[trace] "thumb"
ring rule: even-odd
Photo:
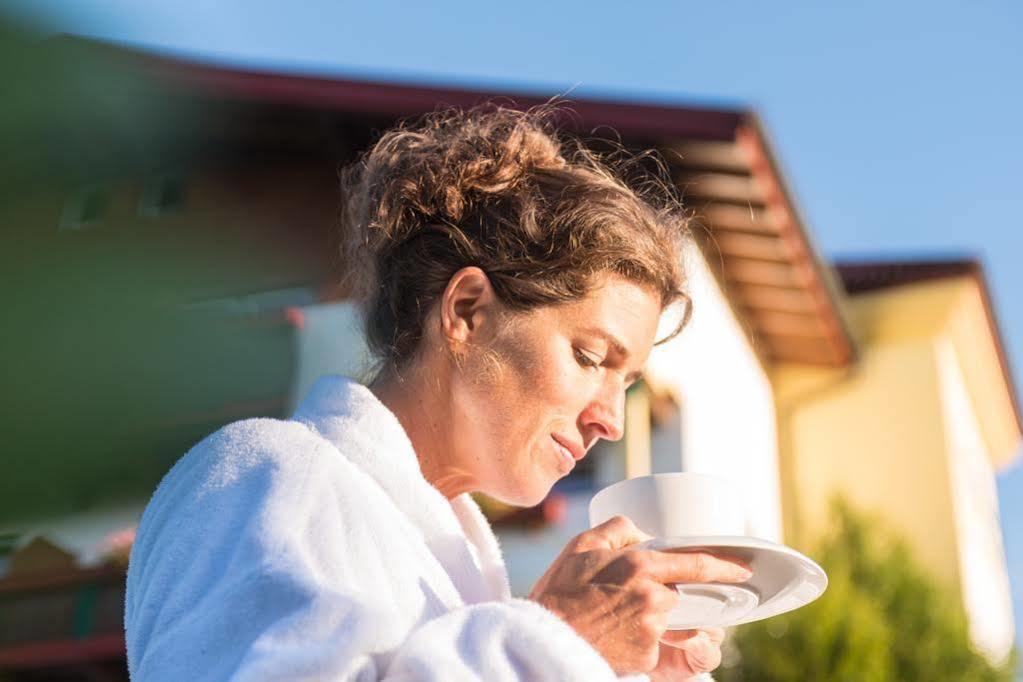
[[[641,542],[652,539],[652,536],[642,531],[627,517],[619,515],[612,518],[579,535],[576,546],[579,551],[589,551],[599,549],[617,550]]]
[[[700,630],[692,629],[694,630],[666,630],[661,636],[660,641],[664,644],[678,648],[682,647],[684,643],[700,634]]]
[[[702,629],[678,630],[666,630],[660,639],[662,643],[678,648],[683,647],[685,643],[697,636],[701,633],[705,634],[710,642],[715,645],[721,645],[725,638],[725,631],[720,628],[700,628]]]

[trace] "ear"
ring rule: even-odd
[[[487,275],[478,267],[472,266],[460,269],[451,277],[440,302],[440,322],[443,338],[450,344],[460,345],[469,342],[478,341],[492,333],[491,327],[496,319],[495,308],[498,302],[492,285]]]

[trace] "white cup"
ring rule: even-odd
[[[592,499],[589,506],[590,527],[598,525],[617,515],[627,516],[641,530],[657,538],[720,536],[737,536],[745,534],[744,506],[738,492],[728,481],[712,476],[688,472],[675,472],[649,475],[620,481],[599,491]]]

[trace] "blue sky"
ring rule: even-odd
[[[224,61],[314,72],[596,96],[623,96],[653,100],[747,105],[759,111],[818,247],[827,256],[979,255],[985,263],[1018,387],[1023,385],[1023,308],[1014,297],[1023,287],[1023,107],[1023,5],[1015,0],[845,3],[748,1],[611,3],[590,1],[357,3],[341,0],[292,3],[245,0],[79,0],[72,4],[55,0],[0,0],[0,5],[41,17],[54,29],[148,45]],[[1023,467],[1018,464],[999,477],[1002,517],[1018,615],[1023,618]]]

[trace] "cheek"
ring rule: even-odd
[[[489,452],[502,468],[513,465],[508,459],[520,456],[522,450],[528,443],[528,433],[538,419],[539,395],[547,390],[543,378],[542,359],[528,347],[513,338],[504,343],[470,358],[463,366],[464,374],[471,388],[471,428],[476,432],[477,446],[481,452]]]
[[[529,329],[522,333],[510,333],[494,347],[490,360],[478,358],[489,365],[486,374],[477,373],[474,391],[478,409],[477,431],[479,452],[487,453],[485,462],[479,462],[487,473],[479,472],[496,488],[514,487],[521,493],[536,493],[535,487],[549,486],[558,468],[550,450],[549,433],[553,430],[572,432],[589,395],[594,389],[591,376],[579,366],[565,340],[551,335],[547,329]],[[470,372],[477,368],[465,367]]]
[[[496,349],[489,363],[490,370],[485,378],[477,374],[478,381],[474,392],[480,418],[477,425],[485,431],[479,434],[486,442],[484,447],[491,452],[498,470],[519,469],[527,458],[527,451],[535,446],[536,434],[545,418],[545,405],[553,388],[546,365],[549,361],[527,344],[516,338],[510,338]]]
[[[585,378],[574,359],[563,349],[557,347],[556,340],[540,345],[535,339],[519,339],[509,344],[504,356],[501,392],[506,394],[516,413],[521,416],[530,415],[530,420],[523,420],[522,427],[537,429],[543,425],[535,423],[539,419],[562,419],[572,413],[573,403],[578,401],[585,387]]]

